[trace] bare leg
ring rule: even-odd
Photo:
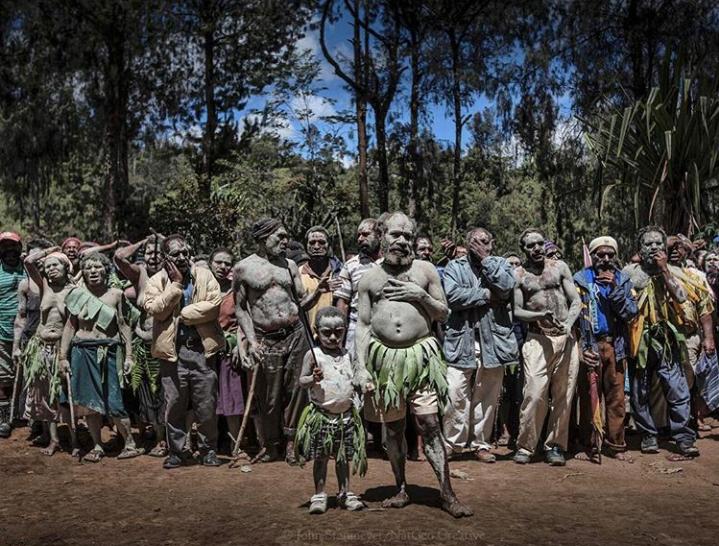
[[[341,497],[347,494],[350,490],[349,486],[350,482],[350,472],[349,465],[346,461],[341,463],[336,461],[335,464],[335,471],[338,483],[339,491],[339,496]]]
[[[49,444],[46,448],[41,451],[44,455],[51,456],[58,451],[60,451],[60,444],[58,432],[57,422],[43,423],[43,426],[48,428],[50,440]]]
[[[41,434],[36,437],[31,441],[34,446],[48,446],[50,442],[50,437],[48,423],[45,421],[41,421]]]
[[[113,418],[116,429],[122,436],[124,441],[124,448],[118,456],[118,459],[130,459],[141,455],[144,453],[144,449],[141,450],[137,448],[131,429],[131,422],[129,418]]]
[[[407,448],[405,436],[405,427],[406,419],[404,419],[384,424],[387,454],[392,468],[399,491],[396,495],[383,501],[383,508],[401,508],[410,503],[410,499],[406,491],[406,485],[405,468],[407,453]]]
[[[414,419],[415,430],[417,431],[416,439],[417,443],[417,459],[415,460],[422,462],[426,461],[426,457],[424,455],[424,444],[422,436],[419,432],[420,428],[417,420],[417,416],[413,414],[412,418]]]
[[[418,415],[417,419],[424,441],[425,454],[436,475],[440,485],[440,494],[442,501],[442,508],[456,518],[472,516],[473,512],[466,506],[460,503],[452,489],[449,474],[448,460],[441,434],[440,422],[437,414]]]
[[[326,481],[329,458],[323,458],[321,459],[315,459],[313,466],[313,475],[315,487],[315,494],[321,494],[326,492]]]
[[[102,415],[95,413],[86,415],[86,421],[88,429],[94,445],[92,449],[83,459],[93,462],[98,462],[104,455],[104,450],[101,443]]]

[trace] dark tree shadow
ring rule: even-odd
[[[441,501],[439,489],[413,485],[408,485],[406,489],[412,503],[435,508],[441,508]],[[368,489],[361,495],[363,500],[367,502],[380,502],[395,495],[398,490],[396,486],[381,486]]]

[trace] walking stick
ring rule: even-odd
[[[342,263],[346,262],[345,249],[344,250],[343,238],[341,228],[336,213],[333,214],[334,221],[338,236],[339,240],[340,250],[342,258]]]
[[[68,398],[70,414],[71,426],[73,433],[76,433],[75,413],[74,406],[74,399],[72,390],[71,379],[71,370],[69,370],[66,376],[68,392]]]
[[[245,408],[245,412],[242,421],[241,426],[236,439],[232,454],[236,461],[239,457],[240,447],[246,428],[248,422],[255,391],[257,377],[259,370],[256,369],[252,371],[252,377],[248,394],[247,402]]]
[[[15,419],[16,415],[16,408],[18,401],[18,392],[20,384],[20,378],[22,374],[22,364],[18,364],[15,374],[12,396],[11,397],[11,404],[9,421],[11,426]]]

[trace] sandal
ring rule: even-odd
[[[117,457],[118,460],[125,459],[129,459],[134,458],[140,456],[146,452],[143,448],[131,448],[125,447]]]
[[[327,509],[327,505],[328,497],[326,493],[319,493],[321,494],[316,494],[311,497],[310,501],[309,514],[324,514]]]
[[[169,450],[164,442],[160,442],[149,452],[149,456],[156,457],[167,457],[169,454]]]
[[[101,459],[105,457],[105,453],[102,449],[94,448],[83,457],[81,460],[95,463],[99,462]]]

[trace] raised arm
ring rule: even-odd
[[[444,287],[449,308],[456,311],[459,311],[483,306],[489,303],[491,295],[489,288],[469,286],[461,283],[461,262],[453,261],[445,268],[444,277]]]
[[[61,251],[60,247],[56,246],[36,252],[27,256],[24,261],[24,265],[30,279],[38,286],[40,298],[42,297],[44,286],[43,278],[38,267],[38,263],[46,258],[50,253]]]
[[[87,255],[97,252],[101,253],[106,251],[113,250],[117,248],[120,242],[121,241],[117,240],[103,245],[97,245],[84,249],[78,253],[79,259]]]
[[[137,288],[141,274],[139,266],[129,261],[132,257],[140,248],[144,248],[147,238],[146,238],[136,243],[117,249],[114,254],[113,261],[122,274],[130,281],[135,288]]]
[[[182,287],[181,283],[168,280],[163,289],[160,277],[154,276],[148,280],[143,305],[146,312],[151,316],[160,320],[166,320],[173,312],[182,297]]]
[[[203,275],[207,280],[206,299],[187,305],[182,308],[180,316],[183,323],[189,326],[206,323],[216,320],[219,315],[219,308],[221,303],[222,297],[221,289],[219,283],[211,273],[207,271],[208,275]],[[198,272],[198,283],[200,274]]]

